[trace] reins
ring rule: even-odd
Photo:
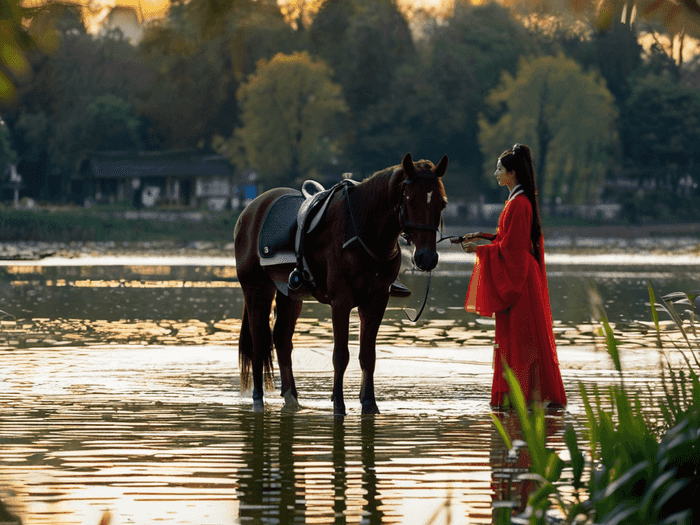
[[[345,242],[342,247],[344,249],[353,242],[357,241],[371,257],[380,262],[388,262],[395,258],[400,253],[400,249],[396,244],[391,252],[387,257],[383,258],[378,257],[364,242],[360,236],[361,233],[358,229],[354,216],[349,194],[348,185],[346,185],[344,191],[348,208],[348,212],[351,220],[354,233],[354,236]]]
[[[415,318],[411,319],[405,307],[403,310],[408,320],[413,323],[417,322],[422,314],[427,303],[430,287],[432,271],[428,271],[428,279],[424,298],[423,303]],[[441,236],[441,238],[435,243],[439,243],[446,240],[453,240],[455,236]],[[414,311],[414,309],[410,309]]]

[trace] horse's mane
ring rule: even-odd
[[[376,172],[362,181],[356,188],[359,192],[378,197],[380,203],[390,205],[389,182],[392,176],[398,171],[403,169],[401,165],[390,166]],[[355,211],[362,217],[366,217],[366,212],[371,199],[359,199],[355,201],[357,208]],[[414,162],[416,171],[431,170],[435,168],[433,161],[423,159]]]
[[[385,168],[376,172],[368,178],[364,179],[361,185],[372,185],[372,183],[377,183],[384,182],[387,177],[389,177],[402,168],[401,164]],[[423,159],[414,162],[417,171],[427,170],[431,170],[435,168],[435,166],[432,161]]]

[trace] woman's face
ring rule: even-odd
[[[500,160],[498,160],[496,168],[494,175],[500,187],[501,186],[510,186],[514,184],[515,180],[515,172],[511,171],[507,171],[502,164]]]

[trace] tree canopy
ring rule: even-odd
[[[343,140],[339,118],[349,111],[339,85],[332,82],[330,69],[322,61],[314,60],[305,52],[297,52],[290,55],[277,54],[269,61],[261,60],[255,72],[238,89],[237,96],[241,109],[241,126],[236,129],[232,139],[221,145],[221,151],[229,154],[237,165],[254,168],[259,174],[259,180],[267,187],[299,183],[299,177],[312,175],[315,167],[329,163],[342,152]]]
[[[143,39],[136,47],[116,34],[92,35],[85,29],[82,6],[56,3],[11,12],[21,21],[6,59],[12,60],[16,49],[27,62],[29,83],[10,73],[17,97],[3,112],[25,184],[22,193],[48,201],[72,198],[70,181],[80,161],[93,148],[195,149],[225,151],[241,170],[256,169],[267,187],[292,183],[302,176],[336,177],[345,170],[364,177],[411,152],[415,158],[437,159],[448,153],[452,175],[446,182],[451,201],[501,198],[490,177],[494,156],[517,140],[533,146],[543,198],[571,203],[618,199],[607,182],[619,178],[643,184],[654,174],[682,182],[688,200],[697,193],[694,144],[695,95],[699,88],[697,59],[677,60],[687,33],[675,25],[678,16],[696,16],[688,2],[681,2],[663,23],[653,20],[654,12],[669,6],[669,1],[633,4],[623,0],[587,2],[520,0],[474,5],[466,0],[455,0],[454,9],[437,13],[409,9],[400,0],[305,0],[281,7],[276,0],[173,0],[167,18],[146,24]],[[303,104],[301,74],[283,82],[273,65],[275,57],[297,57],[308,75],[328,87]],[[255,92],[250,81],[265,78],[297,108],[316,108],[324,119],[273,109],[271,94]],[[665,31],[677,48],[672,52],[660,37],[651,48],[645,40]],[[263,135],[272,144],[287,144],[279,149],[265,149]],[[101,129],[97,122],[113,122]]]
[[[494,169],[496,156],[516,142],[526,143],[534,150],[535,169],[541,178],[538,185],[543,199],[552,201],[557,198],[568,204],[594,203],[604,180],[617,142],[615,127],[616,111],[611,93],[595,72],[584,73],[578,63],[563,56],[553,57],[547,56],[528,60],[521,60],[516,77],[505,73],[500,85],[488,95],[487,101],[492,108],[504,108],[497,120],[491,121],[484,116],[480,120],[480,144],[487,161],[485,171],[490,174]]]

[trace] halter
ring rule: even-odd
[[[402,193],[401,200],[398,206],[398,219],[401,231],[408,244],[413,242],[411,231],[431,231],[438,232],[440,227],[434,225],[413,223],[408,220],[408,215],[406,210],[405,199],[405,187]],[[432,179],[436,178],[435,174],[431,172],[424,174],[415,174],[414,177],[403,182],[404,185],[413,184],[416,179]]]

